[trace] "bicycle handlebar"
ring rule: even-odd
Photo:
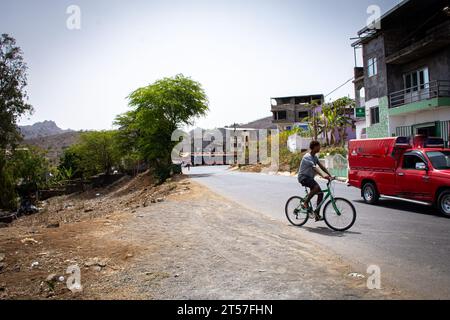
[[[330,185],[331,183],[332,182],[338,179],[336,177],[332,177],[332,179],[330,179],[327,183],[327,185]]]

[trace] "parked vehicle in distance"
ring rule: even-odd
[[[374,139],[353,140],[349,142],[349,185],[361,189],[361,195],[366,203],[375,205],[382,195],[418,201],[433,205],[440,210],[441,214],[450,217],[450,149],[444,148],[444,139],[427,137],[419,135],[413,138],[401,137]]]

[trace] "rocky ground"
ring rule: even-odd
[[[52,199],[46,203],[43,212],[17,221],[10,227],[0,229],[0,298],[5,299],[369,299],[408,298],[407,294],[385,284],[382,290],[368,290],[363,275],[355,275],[346,262],[301,238],[297,229],[270,219],[219,196],[204,187],[180,176],[161,186],[155,186],[147,174],[132,180],[124,180],[105,190],[95,190],[79,195]],[[68,266],[79,266],[82,292],[72,292],[67,286]]]

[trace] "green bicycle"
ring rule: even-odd
[[[317,208],[319,213],[326,200],[330,199],[325,205],[323,211],[323,217],[327,226],[333,230],[342,232],[350,229],[354,224],[356,220],[356,210],[352,203],[346,199],[342,198],[335,198],[333,192],[331,183],[336,179],[333,179],[327,183],[327,189],[321,191],[325,194],[324,198]],[[302,208],[305,198],[294,196],[287,201],[285,208],[287,218],[292,225],[299,227],[305,225],[309,219],[315,219],[314,211],[310,202],[308,210]],[[307,195],[309,189],[305,188]]]

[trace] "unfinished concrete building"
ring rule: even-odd
[[[310,117],[312,111],[317,108],[321,108],[324,102],[324,95],[320,94],[313,95],[285,97],[271,98],[271,111],[273,114],[273,123],[277,125],[278,130],[282,131],[291,130],[297,127],[307,130],[308,126],[307,118]]]

